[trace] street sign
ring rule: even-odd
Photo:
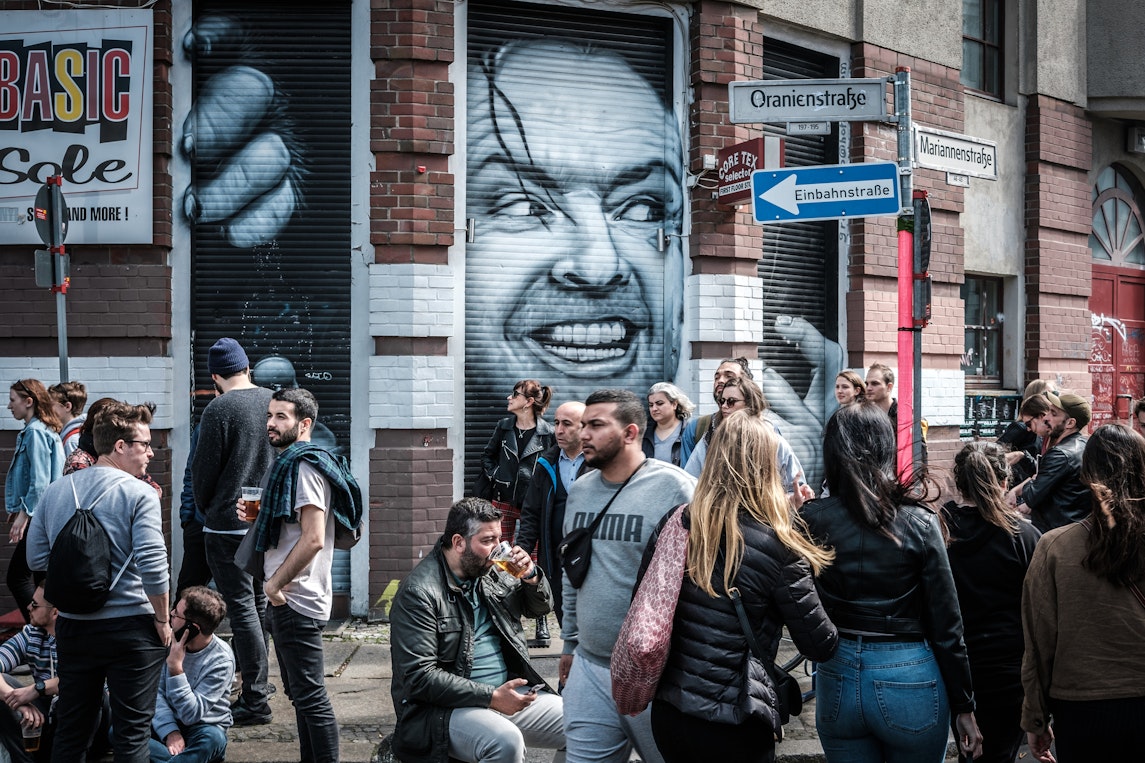
[[[887,117],[885,97],[887,78],[846,79],[747,81],[729,82],[729,99],[730,119],[732,123],[826,122],[841,121],[886,121]]]
[[[62,246],[67,236],[68,220],[67,206],[62,193],[59,176],[54,176],[38,190],[34,206],[34,220],[37,232],[45,246]]]
[[[752,188],[754,219],[760,223],[836,219],[883,215],[897,215],[901,210],[898,168],[895,162],[873,162],[858,164],[832,165],[757,171],[752,176]]]
[[[914,157],[918,166],[943,171],[952,174],[978,177],[996,181],[998,177],[996,143],[960,134],[914,125]]]

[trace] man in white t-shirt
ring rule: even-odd
[[[265,537],[264,589],[268,602],[268,623],[274,642],[284,688],[295,709],[302,760],[322,763],[339,760],[339,728],[324,683],[322,633],[332,611],[332,567],[335,528],[333,487],[323,471],[330,456],[309,442],[319,407],[312,393],[302,388],[276,390],[269,404],[266,427],[270,444],[280,451],[267,479],[259,517],[252,532]],[[246,520],[245,512],[240,509],[239,518]]]

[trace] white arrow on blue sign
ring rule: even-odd
[[[755,171],[752,175],[752,188],[754,219],[761,223],[822,220],[884,215],[897,215],[901,210],[898,168],[895,162],[872,162],[870,163],[819,166]]]

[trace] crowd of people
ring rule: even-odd
[[[643,395],[605,388],[555,407],[554,389],[530,378],[514,384],[471,493],[451,507],[439,543],[402,582],[391,608],[392,695],[398,719],[392,746],[400,761],[520,761],[530,747],[551,748],[570,761],[774,760],[788,708],[774,660],[783,628],[816,669],[816,727],[827,761],[943,760],[952,734],[962,760],[1013,761],[1022,742],[1042,762],[1128,758],[1145,700],[1145,669],[1128,658],[1145,633],[1145,436],[1115,423],[1088,430],[1093,415],[1087,399],[1040,380],[1026,388],[1016,421],[994,442],[970,441],[956,453],[947,480],[933,478],[939,463],[897,472],[893,370],[880,364],[835,378],[836,409],[822,434],[823,484],[810,486],[745,358],[722,361],[713,378],[714,415],[695,417],[696,405],[675,384],[657,383]],[[197,428],[181,497],[186,572],[172,597],[157,485],[148,475],[153,407],[104,398],[87,407],[83,384],[20,380],[11,386],[9,410],[24,423],[4,487],[14,553],[7,580],[28,624],[0,648],[1,745],[12,760],[76,760],[109,745],[120,760],[221,761],[229,725],[269,723],[268,635],[273,635],[284,689],[294,705],[302,761],[338,760],[339,731],[323,680],[321,629],[330,615],[335,541],[361,522],[361,497],[343,459],[309,442],[319,414],[314,396],[300,388],[259,388],[239,343],[223,338],[210,349],[208,366],[217,390]],[[670,645],[648,708],[628,716],[613,699],[612,662],[617,639],[671,517],[687,531]],[[90,514],[106,538],[105,582],[89,609],[63,594],[78,572],[53,560]],[[555,612],[563,644],[555,687],[532,664],[529,648],[549,646],[548,615]],[[263,490],[258,509],[238,497],[254,484]],[[232,624],[230,644],[214,635],[224,617]],[[10,676],[22,664],[30,670],[31,684]],[[527,640],[521,620],[536,622],[535,638]]]
[[[476,494],[453,505],[438,546],[403,583],[393,603],[395,754],[401,761],[521,761],[528,747],[550,747],[568,761],[773,761],[787,709],[773,661],[784,627],[802,654],[816,663],[816,728],[828,762],[942,761],[952,735],[961,760],[1013,762],[1023,741],[1042,762],[1128,759],[1135,748],[1134,720],[1145,708],[1145,669],[1129,658],[1145,632],[1145,436],[1123,425],[1105,425],[1086,435],[1093,414],[1086,399],[1040,380],[1028,386],[1017,419],[996,442],[967,442],[950,464],[916,465],[908,474],[897,471],[894,371],[882,364],[837,375],[837,406],[822,435],[823,484],[810,487],[745,358],[722,361],[712,381],[716,413],[695,417],[696,405],[674,383],[656,383],[643,398],[624,390],[601,390],[557,407],[554,440],[522,459],[529,437],[537,437],[554,392],[536,380],[519,381],[508,401],[509,414],[491,437]],[[655,697],[643,712],[625,716],[614,699],[610,661],[633,595],[658,551],[660,532],[675,516],[687,530],[683,583],[674,603],[670,650],[657,672]],[[519,620],[541,618],[555,607],[563,644],[556,689],[539,679],[527,649],[549,641],[525,640]],[[509,541],[515,566],[506,571],[492,562],[498,541]],[[1134,413],[1145,426],[1145,400]]]
[[[13,550],[7,581],[27,624],[0,647],[0,701],[0,756],[15,761],[81,761],[110,750],[117,761],[211,763],[224,760],[229,727],[270,723],[267,647],[272,635],[284,691],[294,705],[302,761],[338,761],[339,728],[324,684],[322,633],[333,604],[331,567],[335,545],[356,541],[363,510],[360,492],[345,460],[310,441],[318,418],[318,404],[311,392],[297,387],[272,390],[255,385],[245,351],[234,339],[222,338],[209,349],[208,368],[217,393],[200,418],[185,476],[181,510],[185,544],[182,573],[172,595],[169,554],[162,530],[161,487],[149,476],[154,406],[103,398],[87,406],[86,386],[72,380],[48,388],[32,378],[11,385],[9,411],[24,422],[4,486]],[[214,635],[225,618],[231,625],[231,642]],[[12,677],[21,664],[30,669],[32,684]],[[243,500],[252,487],[262,496],[255,504]],[[241,675],[239,698],[231,702],[236,675]]]

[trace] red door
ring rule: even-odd
[[[1132,414],[1133,402],[1145,396],[1145,273],[1093,264],[1091,301],[1092,343],[1089,363],[1093,388],[1093,427],[1113,421],[1128,421]]]

